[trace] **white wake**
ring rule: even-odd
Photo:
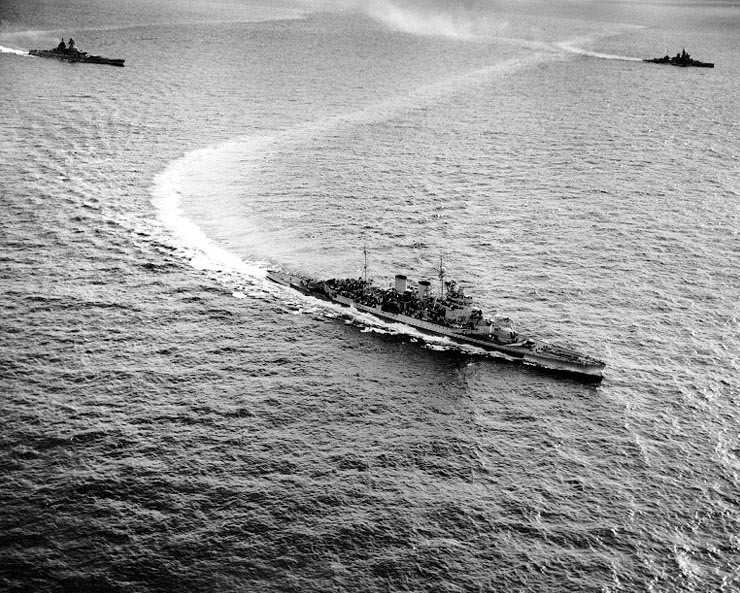
[[[211,169],[204,165],[221,151],[237,150],[242,156],[245,151],[242,143],[233,142],[214,147],[210,147],[193,151],[174,161],[161,173],[155,177],[152,193],[153,197],[152,203],[157,208],[159,220],[170,233],[175,246],[189,259],[193,267],[208,272],[233,286],[247,279],[253,282],[265,278],[266,271],[264,267],[254,263],[246,262],[209,238],[196,222],[187,217],[181,209],[181,197],[192,189],[188,173],[195,169],[203,171]],[[250,149],[254,152],[259,152],[258,142]]]
[[[29,56],[30,54],[26,51],[7,47],[0,45],[0,53],[6,53],[24,56]]]
[[[556,44],[557,47],[565,51],[576,54],[591,57],[610,60],[631,61],[641,62],[641,59],[629,56],[602,53],[584,49],[574,44],[577,42],[571,41],[564,41]]]

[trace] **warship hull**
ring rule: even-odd
[[[339,294],[329,294],[317,288],[313,282],[303,277],[271,271],[267,275],[268,279],[276,283],[293,289],[303,294],[369,314],[383,321],[402,324],[429,335],[446,337],[455,342],[480,348],[490,352],[496,352],[509,359],[550,371],[575,377],[581,380],[595,382],[602,381],[605,364],[601,361],[581,354],[570,349],[527,338],[508,344],[500,343],[491,336],[481,332],[445,325],[399,313],[384,310],[380,305],[371,306],[361,303],[350,297]]]
[[[74,53],[68,53],[55,50],[38,50],[34,49],[29,51],[29,55],[45,58],[51,58],[66,62],[99,64],[123,67],[125,59],[114,59],[91,55],[82,52]]]
[[[670,65],[680,67],[689,67],[710,68],[714,68],[714,63],[702,62],[692,60],[689,62],[677,61],[672,58],[667,59],[665,58],[653,58],[651,59],[645,59],[642,61],[650,63]]]

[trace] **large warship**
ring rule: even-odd
[[[268,271],[267,279],[313,297],[367,313],[385,321],[403,324],[427,334],[446,337],[458,343],[477,347],[502,354],[509,358],[542,368],[575,376],[583,380],[600,381],[603,376],[604,362],[566,347],[552,344],[517,332],[511,319],[504,316],[485,317],[482,310],[473,306],[473,301],[456,282],[444,280],[444,269],[440,263],[440,294],[433,294],[430,281],[424,279],[412,284],[404,274],[395,275],[395,284],[386,288],[380,287],[367,278],[366,267],[363,277],[357,278],[319,280],[274,270]]]
[[[95,55],[91,55],[84,51],[79,51],[76,47],[73,39],[70,38],[67,45],[63,39],[57,47],[49,50],[43,50],[33,49],[28,52],[33,56],[47,58],[52,58],[68,62],[90,63],[116,66],[123,67],[125,60],[121,59],[107,58]]]
[[[681,67],[691,67],[714,68],[714,63],[702,62],[698,60],[692,59],[690,55],[684,49],[682,52],[678,53],[674,56],[665,55],[664,57],[658,58],[645,59],[642,61],[651,63],[671,65]]]

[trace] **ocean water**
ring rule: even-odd
[[[698,591],[740,591],[740,206],[740,8],[723,2],[649,3],[419,2],[136,2],[8,0],[0,8],[0,235],[2,322],[0,326],[0,589],[8,591]],[[264,274],[273,267],[319,276],[359,276],[365,244],[376,282],[403,271],[413,278],[434,278],[439,259],[487,311],[510,314],[522,329],[606,360],[604,382],[584,385],[341,310],[269,284]],[[63,35],[92,53],[127,59],[123,69],[32,58],[27,49],[53,47]],[[715,69],[679,69],[640,62],[684,48]]]

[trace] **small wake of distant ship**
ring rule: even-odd
[[[581,55],[603,59],[613,60],[642,62],[640,58],[595,52],[578,47],[570,41],[566,41],[555,44],[557,47],[565,51],[576,54]]]
[[[21,50],[16,49],[3,46],[0,45],[0,53],[9,53],[17,55],[28,56],[30,55],[27,51]]]

